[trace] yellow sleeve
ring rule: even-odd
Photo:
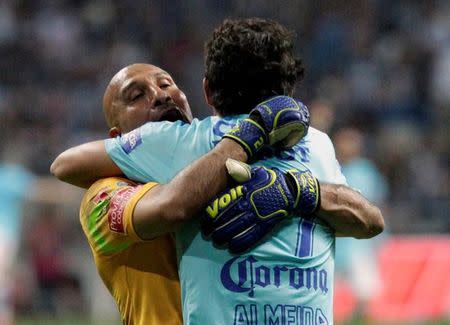
[[[93,184],[88,190],[83,198],[80,210],[80,223],[93,251],[99,254],[106,255],[113,255],[121,252],[137,242],[142,242],[135,231],[132,220],[134,208],[139,200],[145,193],[158,184],[156,183],[148,183],[144,185],[138,184],[126,179],[114,177],[100,180]]]

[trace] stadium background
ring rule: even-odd
[[[211,32],[224,18],[257,16],[276,19],[296,32],[296,51],[304,58],[306,77],[295,93],[310,107],[314,126],[327,132],[339,143],[337,150],[355,181],[360,180],[363,192],[382,207],[388,228],[385,235],[367,245],[352,242],[339,249],[336,314],[337,320],[346,323],[386,322],[407,323],[444,322],[450,318],[450,176],[449,172],[450,72],[450,2],[437,0],[419,1],[366,0],[304,1],[191,0],[187,1],[103,0],[84,1],[2,0],[0,4],[0,128],[2,136],[0,143],[0,223],[4,230],[1,236],[9,236],[18,243],[18,255],[7,279],[13,286],[12,298],[20,324],[70,323],[103,324],[118,323],[114,305],[98,279],[78,222],[78,207],[81,191],[53,180],[48,173],[50,163],[58,153],[70,146],[107,136],[101,109],[101,100],[104,89],[112,75],[121,67],[134,62],[151,62],[169,71],[188,97],[195,116],[204,117],[211,113],[202,98],[203,44]],[[362,275],[362,281],[355,280],[354,263],[372,268]],[[349,260],[347,256],[361,256],[361,260]],[[351,250],[360,247],[356,254]]]

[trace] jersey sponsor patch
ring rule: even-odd
[[[125,208],[128,201],[129,201],[133,194],[137,192],[141,186],[134,187],[127,187],[123,189],[118,190],[114,195],[110,202],[109,210],[108,215],[108,221],[110,230],[117,233],[125,234],[125,231],[123,221]]]
[[[142,140],[140,128],[139,128],[122,135],[121,140],[121,146],[124,151],[128,154],[131,152],[138,146],[142,143]]]
[[[109,191],[108,193],[109,187],[103,187],[103,188],[99,190],[97,194],[92,200],[92,202],[96,205],[101,202],[109,198]]]

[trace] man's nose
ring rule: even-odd
[[[156,91],[155,102],[154,106],[156,107],[160,105],[164,104],[170,101],[171,101],[171,97],[164,89],[158,88]]]

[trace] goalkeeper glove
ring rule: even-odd
[[[308,217],[314,213],[320,204],[320,194],[319,181],[309,172],[301,172],[297,170],[290,170],[284,173],[277,169],[270,169],[263,167],[251,167],[246,164],[228,158],[227,168],[230,175],[241,184],[223,192],[208,205],[202,219],[202,230],[205,236],[211,236],[213,242],[219,245],[228,244],[229,250],[234,253],[240,253],[250,248],[259,241],[279,223],[292,214]]]
[[[309,113],[307,107],[299,101],[287,96],[276,96],[257,105],[250,113],[248,118],[241,120],[227,133],[222,137],[232,139],[240,144],[248,154],[249,160],[265,145],[274,146],[283,149],[291,148],[303,138],[307,133],[309,126]]]

